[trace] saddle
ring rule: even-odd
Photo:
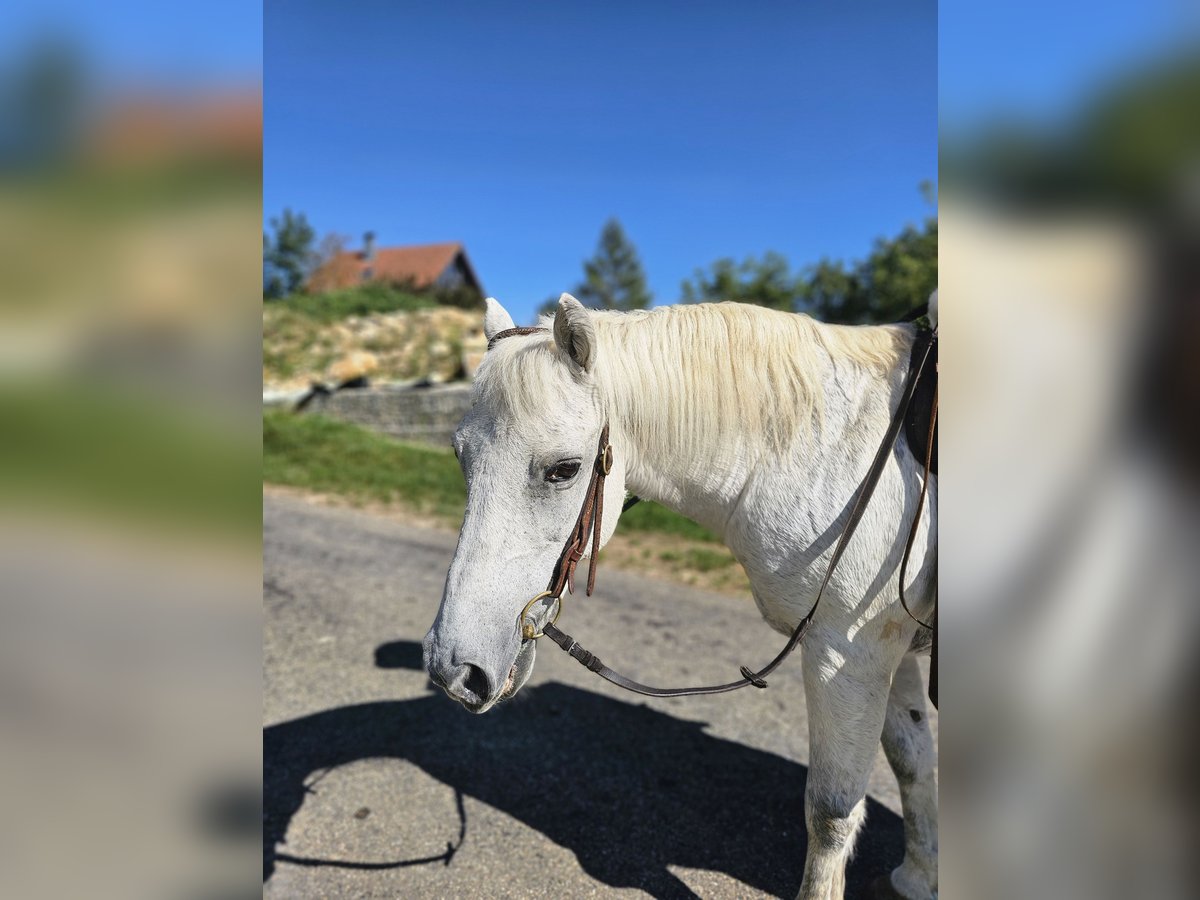
[[[937,475],[937,424],[936,415],[938,379],[937,350],[938,333],[935,328],[932,333],[928,360],[919,375],[905,420],[905,438],[910,451],[922,468],[928,463],[928,472],[933,475]],[[937,610],[935,604],[931,625],[932,638],[930,675],[928,694],[934,708],[938,708],[938,643]],[[909,371],[913,371],[920,361],[916,357],[921,341],[916,341],[910,356]],[[920,510],[913,526],[909,547],[916,530]],[[924,326],[918,323],[918,327],[928,331]],[[906,548],[905,563],[909,552]]]
[[[929,362],[920,373],[905,423],[905,435],[907,444],[918,464],[923,466],[928,452],[930,461],[930,471],[937,475],[937,423],[934,422],[932,447],[929,446],[930,424],[938,383],[938,368],[937,363],[938,341],[937,331],[933,330]],[[919,342],[915,342],[909,364],[910,371],[920,362],[913,358],[918,349]]]

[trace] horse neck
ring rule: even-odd
[[[689,420],[696,414],[696,406],[685,396],[662,397],[661,390],[682,392],[678,384],[646,389],[609,392],[607,405],[613,449],[623,457],[627,489],[641,497],[658,502],[723,536],[751,477],[761,465],[779,463],[779,456],[786,456],[788,465],[805,463],[819,449],[806,436],[782,446],[773,446],[758,435],[734,428],[708,430]],[[634,359],[620,359],[617,366],[626,374],[638,365]],[[662,421],[666,410],[672,410],[673,422]]]
[[[831,353],[814,343],[802,344],[793,352],[803,354],[804,372],[779,371],[757,383],[714,358],[711,346],[696,354],[678,343],[672,355],[656,357],[627,333],[607,343],[608,372],[601,393],[609,418],[614,449],[624,457],[627,489],[681,513],[723,536],[757,472],[784,473],[798,489],[804,479],[829,477],[824,470],[838,459],[844,465],[849,443],[866,445],[857,432],[887,420],[890,394],[899,369],[894,367],[890,378],[874,367]],[[752,363],[764,371],[781,368],[766,351]],[[715,415],[709,402],[714,394],[725,398],[725,417]],[[781,418],[790,421],[786,430],[772,438],[764,433]],[[688,368],[704,367],[704,380],[674,376]],[[864,335],[889,346],[895,335]],[[783,415],[800,408],[801,415]],[[714,428],[714,418],[725,421]]]
[[[706,454],[691,452],[663,453],[659,447],[638,438],[623,422],[614,430],[616,451],[624,454],[626,489],[640,497],[657,502],[694,520],[720,535],[724,532],[729,516],[758,461],[749,450],[733,444],[717,448]]]

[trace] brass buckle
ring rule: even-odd
[[[524,607],[518,619],[518,623],[523,639],[528,640],[535,640],[545,635],[542,631],[536,631],[533,622],[526,622],[530,609],[534,604],[547,597],[553,597],[552,592],[547,590],[540,593],[531,599]],[[550,624],[555,624],[562,610],[562,603],[561,596],[554,598],[557,602]]]
[[[606,444],[600,453],[597,462],[598,467],[602,475],[607,476],[610,472],[613,464],[614,456],[611,444]]]

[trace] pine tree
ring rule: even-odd
[[[272,219],[270,223],[275,237],[269,240],[264,233],[264,296],[269,297],[285,296],[301,290],[314,262],[313,243],[316,234],[303,213],[293,213],[291,209],[284,209],[282,216]]]
[[[647,286],[645,273],[635,247],[629,240],[619,222],[614,217],[606,223],[602,231],[595,256],[584,263],[585,279],[576,289],[575,295],[584,304],[593,308],[628,310],[646,308],[652,301],[653,297]]]

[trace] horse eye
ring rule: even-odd
[[[582,464],[578,461],[559,462],[547,469],[545,476],[545,481],[553,483],[560,483],[568,481],[575,477],[579,471]]]

